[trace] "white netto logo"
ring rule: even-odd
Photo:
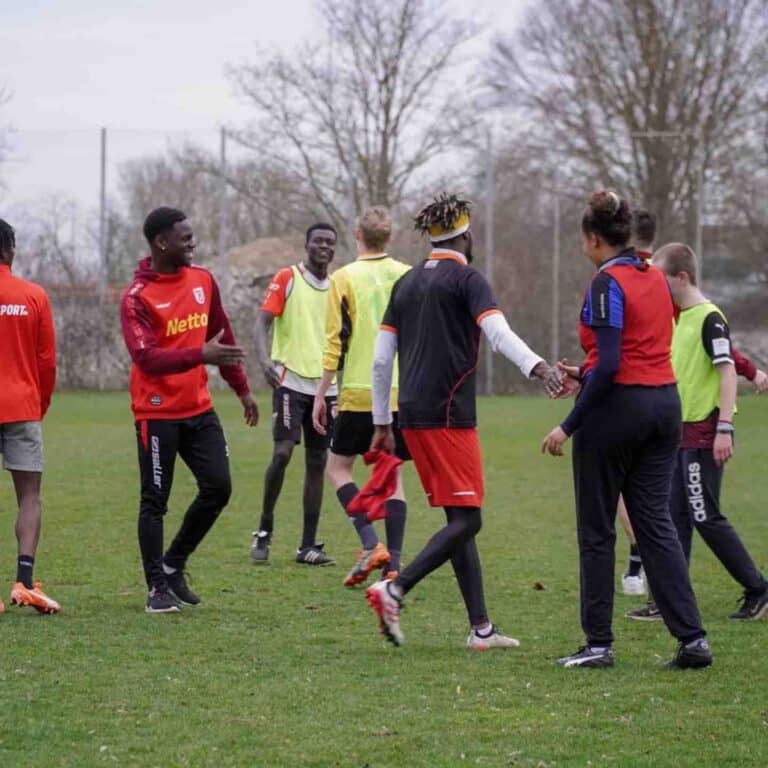
[[[26,305],[22,304],[0,304],[0,316],[28,316],[28,309]]]
[[[152,463],[153,483],[156,488],[162,489],[162,469],[160,461],[160,447],[159,438],[156,436],[151,436],[151,455]]]
[[[203,305],[205,302],[205,295],[204,288],[200,286],[193,288],[193,295],[198,304]]]
[[[706,507],[704,499],[701,469],[699,462],[692,462],[688,464],[687,492],[688,502],[694,518],[698,522],[706,521],[707,517]]]

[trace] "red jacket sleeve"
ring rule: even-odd
[[[182,372],[202,364],[202,348],[197,348],[178,350],[163,350],[158,347],[156,337],[147,308],[140,295],[140,291],[134,286],[124,294],[121,304],[121,325],[126,346],[133,361],[143,373],[150,375],[162,375]]]
[[[223,308],[220,292],[216,282],[211,274],[211,298],[210,313],[207,331],[206,339],[210,340],[223,329],[224,333],[220,342],[227,345],[236,345],[236,340],[228,318]],[[233,391],[241,397],[250,393],[247,376],[241,364],[230,366],[219,366],[220,373]]]
[[[45,416],[50,404],[56,381],[56,357],[55,334],[52,312],[47,294],[44,293],[42,304],[40,308],[40,325],[38,335],[38,342],[36,355],[40,390],[41,410],[41,418]]]
[[[734,361],[737,375],[745,377],[751,382],[755,379],[757,372],[757,368],[749,359],[744,356],[732,344],[732,354]]]

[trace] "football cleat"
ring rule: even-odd
[[[329,566],[335,564],[335,560],[324,552],[324,543],[317,543],[311,546],[298,549],[296,553],[296,562],[316,566]]]
[[[574,653],[568,656],[558,659],[556,663],[565,668],[574,668],[578,667],[593,668],[606,668],[614,666],[614,654],[612,648],[608,647],[599,648],[595,648],[588,646],[582,646]]]
[[[403,601],[390,592],[390,582],[381,580],[377,582],[366,590],[366,599],[379,618],[379,629],[394,646],[401,646],[405,640],[399,625],[399,615]]]
[[[13,587],[11,592],[10,601],[12,605],[34,607],[39,613],[48,614],[58,613],[60,610],[60,605],[54,600],[46,595],[42,590],[42,584],[39,582],[35,582],[32,589],[27,588],[23,583],[17,582]]]
[[[344,586],[351,587],[364,582],[368,577],[373,569],[384,567],[391,559],[390,553],[382,542],[378,542],[374,548],[360,550],[358,554],[358,558],[354,566],[349,572],[343,582]]]
[[[662,621],[662,616],[656,604],[652,601],[648,601],[645,605],[637,609],[631,610],[625,613],[625,617],[635,620],[644,621]]]
[[[473,650],[484,651],[495,648],[500,648],[507,649],[519,647],[520,643],[517,639],[506,636],[499,632],[497,627],[493,625],[490,632],[487,636],[480,635],[475,628],[471,630],[466,642],[467,647]]]

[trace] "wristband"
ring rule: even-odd
[[[735,432],[735,428],[731,422],[723,421],[718,421],[716,431],[719,434],[732,434]]]

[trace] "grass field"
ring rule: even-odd
[[[45,512],[37,574],[63,606],[61,615],[46,618],[17,608],[0,617],[0,767],[9,768],[60,766],[369,766],[768,766],[767,621],[739,624],[727,620],[740,591],[699,541],[695,545],[693,577],[715,655],[715,667],[703,672],[671,672],[662,667],[676,646],[662,626],[626,621],[620,615],[637,601],[619,595],[616,606],[617,666],[611,670],[560,670],[552,659],[580,645],[575,530],[568,462],[538,455],[538,443],[566,406],[535,399],[498,399],[480,404],[488,492],[484,526],[479,542],[485,568],[487,598],[493,621],[522,641],[519,651],[470,655],[465,649],[466,618],[450,568],[444,568],[413,591],[402,618],[407,645],[391,649],[378,634],[361,592],[342,589],[341,579],[356,550],[355,536],[329,493],[320,533],[340,565],[318,570],[292,563],[300,524],[301,453],[290,467],[278,512],[271,566],[259,569],[248,558],[250,535],[258,520],[263,471],[270,449],[268,408],[263,408],[264,424],[252,431],[241,425],[237,400],[222,392],[216,402],[231,445],[234,485],[233,501],[189,565],[205,606],[174,616],[146,616],[135,530],[138,484],[133,431],[126,394],[58,394],[46,424]],[[768,433],[768,399],[747,397],[740,407],[737,456],[727,472],[724,494],[727,509],[761,567],[768,567],[766,444]],[[442,518],[426,507],[412,468],[406,470],[410,509],[405,558],[416,551]],[[14,508],[9,477],[0,486],[1,521],[0,556],[6,602],[15,569]],[[194,489],[187,470],[178,469],[168,522],[174,532]],[[619,563],[623,564],[627,545],[619,535]]]

